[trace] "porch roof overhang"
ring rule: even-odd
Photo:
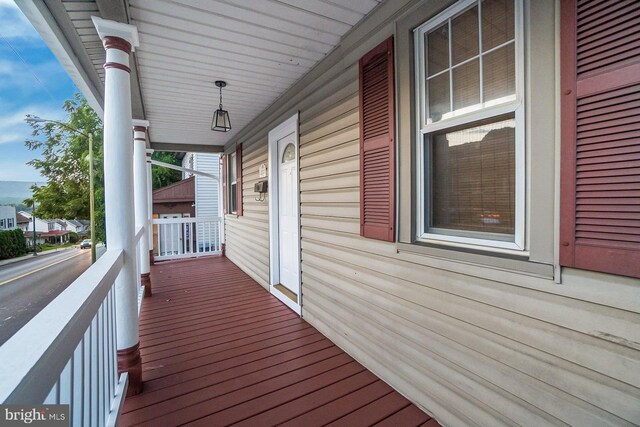
[[[52,50],[70,76],[96,111],[102,115],[105,53],[90,17],[94,16],[137,25],[141,44],[132,55],[132,118],[150,120],[149,139],[151,148],[169,151],[218,152],[324,58],[341,43],[345,35],[383,0],[250,0],[211,1],[199,0],[92,0],[86,1],[56,0],[15,0],[19,6]],[[210,131],[212,116],[219,103],[219,91],[214,85],[215,80],[225,80],[228,85],[223,90],[223,106],[230,114],[232,130],[226,133]]]

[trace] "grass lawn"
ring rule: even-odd
[[[52,244],[48,243],[47,243],[40,245],[40,246],[38,250],[40,252],[57,249],[71,247],[75,245],[72,243],[67,243],[59,245]]]

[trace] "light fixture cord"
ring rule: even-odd
[[[224,109],[222,107],[222,87],[218,88],[220,89],[220,97],[219,108],[220,110]]]

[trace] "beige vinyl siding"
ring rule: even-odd
[[[381,30],[356,50],[353,61],[339,62],[325,78],[328,86],[319,85],[301,101],[272,116],[264,126],[241,142],[247,151],[243,165],[245,204],[251,196],[259,162],[266,162],[266,133],[295,111],[300,110],[300,178],[303,317],[352,356],[445,425],[577,425],[575,426],[640,424],[640,284],[637,280],[576,270],[565,270],[563,285],[555,283],[548,269],[542,270],[527,261],[518,261],[507,267],[482,264],[483,256],[453,259],[444,251],[427,255],[407,244],[395,244],[362,238],[359,234],[359,148],[357,59],[376,43],[391,35],[390,30]],[[227,219],[227,253],[247,272],[268,282],[268,214],[265,206],[245,207],[245,217]],[[540,183],[530,196],[547,206],[554,206],[554,192],[546,192]],[[554,227],[540,227],[533,220],[531,234],[545,234],[543,249],[548,251]],[[554,14],[555,4],[546,0],[534,15]],[[429,2],[428,10],[441,11],[446,3]],[[398,168],[412,168],[410,164],[400,163]],[[553,152],[545,156],[553,162]],[[427,3],[415,2],[421,8]]]
[[[266,138],[256,140],[253,144],[243,144],[242,171],[237,173],[242,173],[243,201],[243,215],[239,216],[230,214],[225,216],[226,256],[246,272],[255,280],[267,289],[269,277],[268,198],[261,202],[255,200],[257,195],[254,191],[255,183],[266,178],[259,178],[259,167],[261,163],[267,164],[267,147]]]

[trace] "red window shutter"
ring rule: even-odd
[[[228,194],[227,176],[228,172],[228,155],[221,155],[221,177],[222,193],[223,201],[222,199],[223,207],[223,214],[228,214],[228,206],[227,202]]]
[[[394,69],[393,38],[389,38],[364,56],[359,60],[360,134],[360,220],[361,236],[387,241],[395,241],[395,148]]]
[[[242,179],[242,144],[238,144],[236,148],[236,183],[237,181],[236,190],[236,214],[239,216],[243,215],[243,202]]]
[[[640,33],[637,26],[640,21],[640,1],[562,0],[561,5],[561,189],[560,265],[635,277],[640,277]]]

